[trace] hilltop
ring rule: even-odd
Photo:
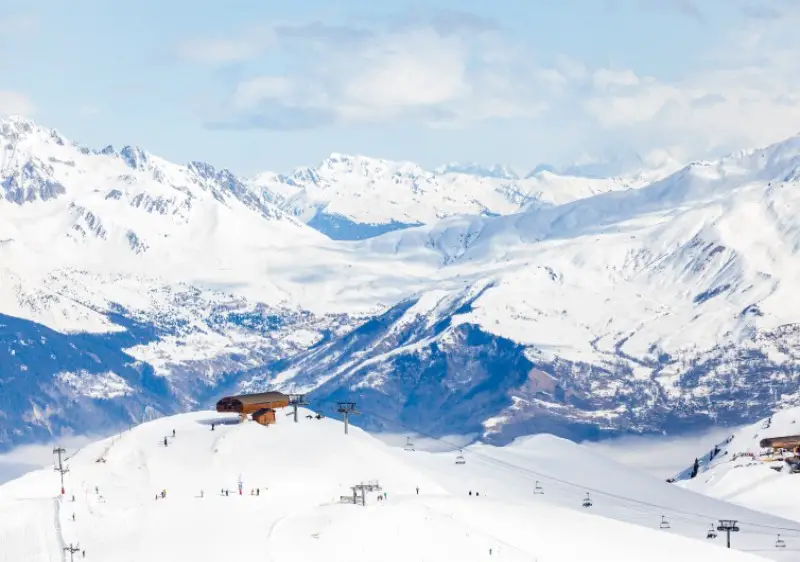
[[[67,459],[66,494],[59,497],[58,474],[49,469],[34,472],[0,487],[0,560],[46,560],[60,556],[63,545],[75,545],[86,552],[86,559],[109,562],[143,558],[155,562],[189,558],[200,562],[260,553],[268,560],[325,558],[350,561],[456,559],[468,562],[491,559],[562,562],[580,559],[639,561],[645,551],[649,560],[758,560],[762,558],[724,549],[721,542],[704,539],[710,517],[729,516],[742,520],[742,531],[736,538],[736,548],[760,550],[775,560],[788,560],[785,552],[769,551],[771,528],[791,523],[684,491],[589,453],[585,448],[551,436],[530,437],[504,449],[478,445],[462,451],[467,464],[455,464],[456,452],[430,453],[391,448],[355,427],[345,436],[340,421],[307,419],[303,409],[298,424],[280,414],[277,425],[265,427],[249,422],[241,424],[212,412],[199,412],[158,419],[83,448]],[[340,503],[355,484],[377,480],[388,499],[377,501],[378,490],[367,492],[366,506]],[[580,503],[590,489],[593,505],[583,508]],[[664,515],[672,528],[659,528]],[[155,498],[164,489],[167,497]],[[243,495],[236,491],[242,481]]]

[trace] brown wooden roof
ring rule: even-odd
[[[789,436],[771,437],[762,439],[759,444],[763,448],[776,448],[793,449],[800,445],[800,435],[791,435]]]
[[[270,391],[261,393],[236,395],[227,398],[230,398],[239,401],[244,405],[251,404],[256,404],[279,401],[288,401],[289,396],[277,391]]]

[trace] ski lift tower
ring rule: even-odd
[[[296,424],[298,421],[298,406],[308,406],[309,404],[305,399],[305,395],[299,394],[289,394],[289,406],[293,406],[293,419]]]
[[[64,479],[64,474],[68,472],[69,468],[63,466],[62,459],[62,454],[66,452],[64,448],[58,447],[53,449],[53,454],[57,455],[58,463],[54,470],[60,474],[61,490],[61,495],[65,494]]]
[[[727,548],[730,548],[730,533],[740,531],[736,520],[728,520],[720,519],[717,528],[718,531],[725,532],[727,533]]]
[[[349,428],[348,419],[348,415],[357,415],[361,413],[356,410],[356,406],[355,402],[337,402],[337,411],[344,415],[344,430],[345,434],[348,434],[348,426]]]
[[[69,552],[70,557],[70,561],[73,561],[74,554],[80,551],[80,547],[77,545],[73,545],[71,542],[69,546],[62,547],[64,552]]]

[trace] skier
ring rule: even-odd
[[[200,492],[200,497],[203,498],[204,496],[204,492],[202,489]]]
[[[475,496],[476,494],[476,497],[480,495],[479,492],[476,491]]]
[[[168,445],[167,437],[164,437],[164,446],[167,447]]]
[[[469,492],[469,496],[472,496],[473,495],[471,489]]]
[[[492,555],[492,548],[489,549],[489,554]]]
[[[416,494],[419,495],[419,488],[417,485],[416,490]]]
[[[172,433],[173,439],[176,435],[176,432],[174,428],[172,431]]]
[[[76,517],[74,513],[72,515],[72,520],[75,521],[76,519]]]
[[[82,557],[85,558],[85,550],[83,550],[82,553]]]
[[[213,422],[211,425],[211,431],[214,431],[215,429],[215,425]]]
[[[260,494],[260,488],[257,488],[256,491],[256,496],[259,496]]]

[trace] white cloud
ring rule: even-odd
[[[525,57],[519,57],[512,45],[499,35],[492,22],[450,12],[427,18],[416,16],[381,27],[310,25],[273,27],[274,52],[292,61],[292,72],[280,75],[273,72],[248,78],[235,85],[226,109],[219,121],[221,126],[279,128],[311,127],[331,123],[374,123],[404,120],[435,126],[460,126],[486,119],[531,116],[543,110],[543,101],[536,91],[536,86],[548,87],[558,77],[556,72],[535,74]],[[513,77],[519,71],[530,71],[530,77],[520,80]]]
[[[675,437],[669,436],[630,436],[598,442],[586,442],[582,444],[605,456],[613,459],[620,463],[645,471],[659,478],[669,478],[691,465],[694,459],[706,453],[716,445],[739,429],[737,428],[713,428],[708,431],[692,435]]]
[[[5,90],[0,90],[0,114],[30,116],[35,112],[35,107],[32,101],[24,95],[18,92]]]
[[[79,112],[83,115],[88,117],[97,115],[101,111],[99,107],[91,104],[87,104],[79,107]]]
[[[592,67],[566,53],[544,62],[522,41],[513,39],[496,23],[456,12],[416,13],[387,22],[352,25],[307,24],[277,25],[248,32],[231,39],[217,39],[184,44],[185,53],[209,62],[249,61],[210,125],[232,128],[294,129],[353,123],[411,123],[432,127],[469,127],[486,120],[530,120],[531,153],[559,154],[565,162],[581,154],[608,154],[612,152],[683,155],[691,158],[708,157],[710,152],[767,144],[800,132],[800,74],[796,69],[800,54],[800,43],[794,30],[798,18],[781,11],[781,18],[768,17],[775,9],[741,20],[715,48],[698,55],[683,76],[659,77],[657,65],[649,75],[626,67]],[[691,15],[696,3],[680,0],[641,0],[643,5],[670,7]],[[286,72],[275,72],[277,61]],[[731,9],[744,13],[743,4]]]
[[[272,40],[268,30],[260,32],[251,32],[235,38],[209,38],[186,41],[178,45],[177,54],[181,57],[194,62],[214,65],[245,61],[258,57],[270,44]]]
[[[240,82],[236,87],[232,99],[235,108],[245,110],[255,108],[262,100],[269,99],[284,99],[289,97],[294,94],[294,85],[292,80],[288,77],[276,76],[262,76]]]

